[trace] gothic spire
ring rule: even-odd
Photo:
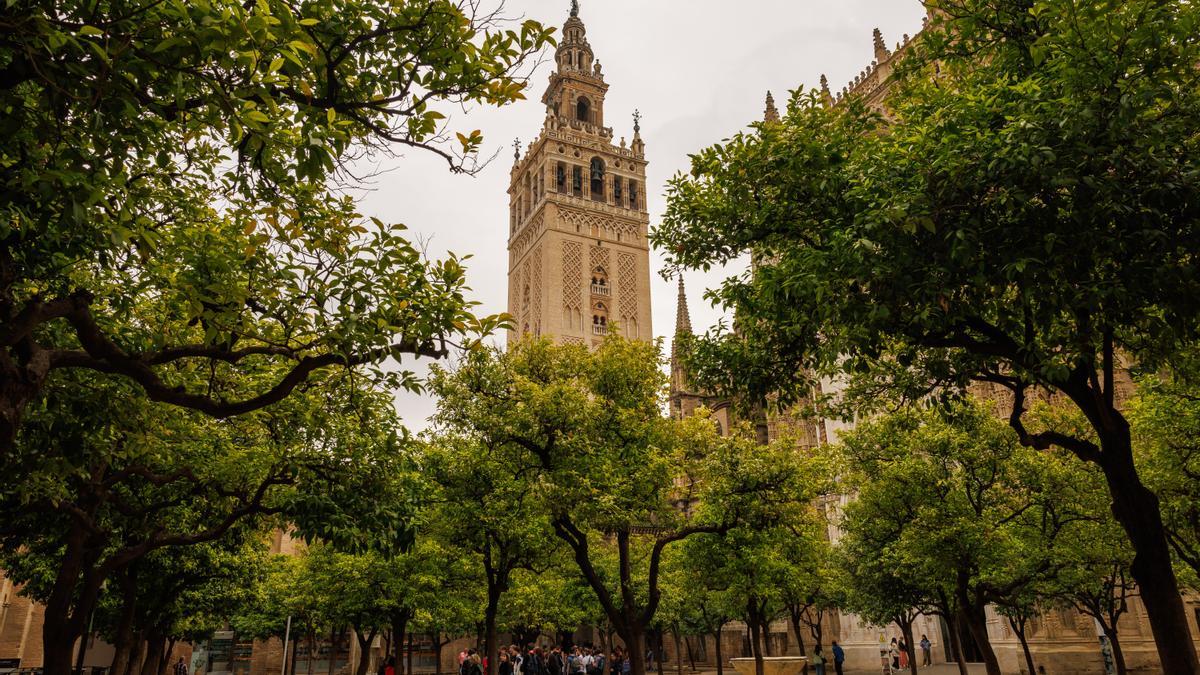
[[[676,323],[676,334],[692,332],[692,327],[683,276],[679,274],[678,281],[678,293]]]
[[[891,54],[884,41],[882,33],[879,28],[875,28],[873,32],[873,39],[875,55],[875,59],[877,63],[882,63],[888,59]]]
[[[822,100],[826,106],[832,105],[834,101],[833,95],[832,95],[826,75],[822,74],[820,78],[820,93]]]
[[[777,122],[781,119],[772,94],[769,90],[766,96],[766,105],[764,115],[764,121],[769,122]]]

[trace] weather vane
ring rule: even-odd
[[[634,124],[634,132],[640,132],[640,121],[642,117],[640,110],[636,109],[633,114]]]
[[[570,16],[577,17],[579,13],[579,4],[578,0],[572,0]]]
[[[520,139],[516,138],[513,143],[514,151],[514,161],[519,163],[520,157]]]

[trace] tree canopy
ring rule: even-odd
[[[403,228],[362,217],[340,186],[354,186],[354,159],[409,147],[443,156],[452,171],[474,171],[483,137],[478,130],[450,131],[446,110],[460,104],[503,105],[522,98],[528,61],[552,40],[552,31],[531,20],[515,26],[471,1],[381,2],[358,0],[210,0],[191,2],[54,0],[11,3],[0,21],[0,153],[6,234],[0,240],[0,364],[6,385],[0,395],[0,449],[7,453],[25,410],[54,372],[81,368],[130,379],[153,399],[227,418],[275,403],[321,368],[376,363],[393,356],[443,356],[451,345],[496,327],[498,318],[473,318],[459,259],[430,262],[404,238]],[[392,384],[416,386],[411,376],[395,375]]]
[[[1185,1],[933,0],[933,21],[903,54],[883,111],[871,110],[854,95],[833,106],[817,93],[796,92],[786,116],[694,154],[691,171],[670,181],[667,213],[651,238],[668,253],[669,268],[709,268],[753,251],[755,268],[711,293],[739,316],[738,331],[718,330],[686,349],[699,385],[791,400],[805,393],[811,374],[850,376],[865,401],[886,390],[912,398],[956,393],[976,381],[1008,390],[1011,423],[1023,443],[1036,448],[1060,447],[1103,467],[1116,513],[1136,552],[1132,573],[1141,587],[1165,669],[1186,674],[1200,670],[1183,628],[1187,623],[1156,498],[1141,482],[1134,464],[1128,423],[1118,405],[1117,391],[1129,362],[1148,367],[1198,337],[1200,285],[1193,259],[1200,242],[1200,87],[1199,7]],[[1023,416],[1028,393],[1045,387],[1069,399],[1089,421],[1095,440],[1052,429],[1028,429]]]

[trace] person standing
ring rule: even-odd
[[[899,648],[897,638],[893,637],[889,647],[889,656],[891,660],[893,670],[899,670],[900,666]]]
[[[182,656],[178,660],[174,666],[173,671],[174,675],[189,675],[189,669]]]
[[[816,675],[825,675],[825,659],[820,646],[818,644],[815,648],[811,658],[811,662],[815,669]]]
[[[927,636],[924,633],[919,644],[922,651],[922,666],[932,666],[931,648],[933,646]]]
[[[909,661],[908,646],[905,640],[901,638],[898,645],[899,657],[899,663],[898,667],[902,670],[908,669],[909,665]]]
[[[566,675],[564,671],[563,657],[561,647],[555,646],[552,650],[548,658],[549,675]]]
[[[832,641],[832,652],[834,667],[836,675],[844,675],[843,671],[845,660],[845,653],[843,648],[839,645],[837,641]]]

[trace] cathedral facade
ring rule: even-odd
[[[547,111],[542,130],[522,155],[518,144],[510,181],[509,288],[508,312],[514,321],[509,341],[524,335],[545,336],[563,344],[597,345],[610,331],[628,338],[652,340],[645,145],[641,137],[638,113],[633,113],[633,140],[614,142],[614,130],[606,124],[605,98],[609,85],[590,45],[577,3],[573,5],[555,55],[555,67],[542,99]]]

